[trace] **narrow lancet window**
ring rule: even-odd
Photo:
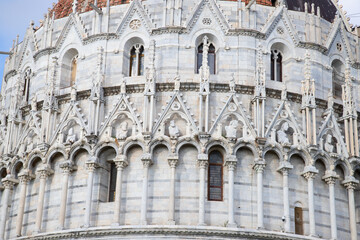
[[[279,82],[282,82],[282,62],[283,58],[281,53],[277,50],[272,50],[271,53],[271,80]]]
[[[211,201],[222,201],[223,199],[223,158],[222,154],[218,151],[212,151],[209,156],[208,180],[208,200]]]

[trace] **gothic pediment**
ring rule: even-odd
[[[325,45],[328,50],[328,52],[337,52],[338,48],[337,44],[339,43],[343,46],[340,52],[344,49],[348,58],[352,60],[354,59],[354,58],[349,41],[348,37],[346,33],[345,27],[342,20],[340,18],[336,18]]]
[[[332,109],[328,109],[324,120],[322,123],[321,127],[319,129],[319,133],[317,137],[317,140],[320,146],[320,149],[329,153],[330,154],[334,154],[334,153],[338,155],[348,157],[349,155],[339,125]]]
[[[17,63],[17,69],[20,69],[23,63],[28,61],[34,64],[34,60],[33,57],[34,55],[39,49],[36,42],[36,36],[33,29],[32,30],[32,26],[30,26],[27,30],[27,31],[20,49],[19,52],[20,57],[18,62]]]
[[[210,130],[210,134],[214,134],[218,137],[234,138],[254,139],[256,138],[256,133],[254,129],[254,125],[251,121],[245,109],[242,105],[237,99],[235,93],[231,94],[214,121]]]
[[[150,34],[153,28],[153,25],[148,15],[139,0],[135,0],[131,2],[131,3],[119,26],[117,28],[116,32],[118,35],[122,35],[122,34],[127,28],[131,28],[133,30],[131,31],[136,30],[143,26],[149,34]]]
[[[194,9],[194,10],[188,18],[189,19],[186,24],[185,26],[186,26],[187,31],[191,31],[199,20],[203,22],[202,23],[198,25],[203,25],[206,27],[212,20],[216,20],[216,22],[224,33],[227,33],[230,28],[228,21],[217,4],[214,0],[203,0],[199,2],[199,3]]]
[[[190,112],[190,108],[186,106],[186,102],[177,90],[173,96],[172,96],[170,101],[161,109],[163,109],[162,113],[159,113],[159,118],[155,120],[155,124],[152,131],[153,135],[157,136],[158,135],[163,136],[165,135],[171,138],[175,138],[183,136],[189,136],[198,132],[197,127],[193,116]]]
[[[64,114],[61,118],[60,123],[57,125],[55,130],[50,139],[50,144],[53,144],[59,136],[59,134],[63,134],[64,132],[64,128],[67,132],[67,135],[69,135],[69,130],[75,126],[79,127],[78,131],[74,131],[74,129],[70,130],[81,134],[88,133],[88,122],[79,105],[76,101],[70,101],[69,105],[64,112]],[[75,138],[79,138],[82,136],[78,136]],[[61,135],[60,138],[64,138]],[[60,139],[60,142],[64,141],[62,140]]]
[[[272,143],[278,143],[284,146],[307,146],[306,140],[304,136],[296,118],[288,101],[283,98],[282,102],[281,102],[276,110],[274,116],[266,127],[265,137]]]
[[[262,29],[261,28],[261,32],[265,35],[267,39],[270,35],[274,35],[276,34],[281,36],[281,38],[284,38],[284,34],[288,35],[288,36],[295,45],[297,45],[300,41],[299,37],[295,28],[292,23],[286,8],[283,6],[279,6],[281,7],[277,7],[275,11],[269,16],[266,23]],[[276,33],[273,31],[276,30]]]
[[[69,35],[71,29],[74,29],[76,34],[81,42],[83,42],[83,39],[89,36],[86,29],[83,21],[78,13],[74,14],[71,14],[68,18],[67,22],[66,22],[60,35],[55,45],[55,49],[59,50]]]
[[[114,107],[106,117],[104,121],[101,125],[99,136],[101,136],[107,131],[112,131],[107,133],[109,137],[113,136],[118,138],[120,140],[125,140],[129,136],[133,136],[142,131],[142,123],[138,116],[140,116],[137,112],[135,108],[132,107],[133,103],[129,101],[129,97],[127,94],[123,93],[114,105]],[[109,130],[108,127],[112,128]]]

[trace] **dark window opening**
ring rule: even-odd
[[[282,77],[283,73],[282,66],[282,55],[279,51],[275,50],[272,50],[274,51],[271,51],[271,80],[279,82],[282,82]]]
[[[208,65],[210,70],[210,74],[216,74],[216,50],[215,46],[211,43],[209,46],[208,55]],[[203,44],[204,43],[200,44],[197,50],[197,72],[195,73],[199,73],[199,71],[202,65],[203,51]]]
[[[223,199],[223,158],[222,154],[218,151],[214,151],[210,153],[209,158],[208,179],[208,200],[211,201],[222,201]]]
[[[116,184],[117,170],[116,166],[114,162],[111,162],[110,167],[110,176],[109,193],[109,202],[114,202],[115,200],[116,188]]]

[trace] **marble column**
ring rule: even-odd
[[[11,195],[12,190],[15,184],[19,183],[19,181],[10,177],[11,176],[8,176],[2,180],[2,183],[5,189],[4,190],[2,198],[2,206],[0,216],[0,240],[5,240],[4,236],[5,234],[6,221],[7,219],[8,209],[10,205],[9,202]]]
[[[46,181],[49,175],[53,174],[53,169],[52,171],[49,167],[43,166],[43,167],[37,170],[38,177],[40,178],[39,194],[37,206],[36,217],[36,224],[35,230],[37,233],[41,232],[42,219],[43,215],[44,201],[45,191],[46,185]]]
[[[266,164],[264,160],[260,160],[254,163],[254,170],[256,171],[257,177],[257,228],[260,229],[264,229],[264,222],[263,203],[263,174]]]
[[[205,199],[206,195],[205,186],[206,176],[206,172],[208,165],[208,155],[206,154],[201,154],[198,156],[199,174],[199,216],[198,225],[202,226],[206,225],[205,222]]]
[[[63,174],[62,181],[62,185],[61,198],[59,216],[59,227],[58,225],[59,230],[63,230],[65,225],[66,211],[67,200],[68,190],[68,186],[69,176],[72,171],[76,170],[75,166],[69,161],[67,161],[60,164],[60,168],[62,169]]]
[[[346,177],[346,178],[343,182],[343,184],[346,188],[348,192],[349,210],[350,231],[351,233],[351,240],[357,240],[356,218],[355,212],[356,213],[355,205],[354,190],[355,190],[357,185],[360,182],[357,180],[352,176],[350,177]]]
[[[335,193],[335,189],[334,189],[336,181],[338,178],[338,177],[335,172],[333,172],[326,174],[323,178],[323,179],[329,186],[329,195],[330,209],[330,213],[331,233],[331,238],[332,240],[336,240],[337,238],[337,229],[336,216],[336,212]]]
[[[310,232],[310,236],[316,236],[315,219],[314,200],[314,185],[313,181],[315,177],[315,176],[318,172],[318,171],[315,167],[311,166],[306,166],[304,171],[302,174],[303,177],[307,179],[308,185],[308,198],[309,218],[309,222]]]
[[[227,166],[228,170],[228,192],[228,222],[227,226],[230,227],[237,227],[237,225],[235,221],[234,212],[234,174],[236,167],[237,163],[237,159],[236,156],[232,155],[226,157],[225,165]]]
[[[20,181],[20,193],[18,206],[18,210],[16,222],[16,236],[19,237],[21,236],[21,232],[23,223],[23,220],[25,205],[26,198],[27,188],[29,181],[34,177],[30,174],[29,170],[23,170],[19,175],[18,177]]]
[[[115,205],[114,216],[113,225],[115,226],[119,226],[120,224],[120,218],[121,204],[122,184],[122,175],[124,168],[128,167],[128,163],[125,155],[120,155],[114,160],[117,170],[116,182],[115,199]]]
[[[171,225],[175,225],[175,194],[176,174],[176,166],[178,162],[178,158],[177,156],[173,156],[168,158],[168,162],[171,169],[170,184],[169,206],[168,219],[168,224]]]
[[[284,231],[288,233],[290,233],[291,232],[290,211],[289,194],[289,190],[288,177],[289,172],[293,167],[289,162],[285,161],[283,161],[278,169],[278,171],[282,173],[283,177],[283,197],[284,217]]]
[[[149,168],[152,164],[151,154],[144,154],[141,159],[143,164],[143,180],[142,191],[141,208],[141,212],[140,221],[141,225],[147,225],[147,213],[148,193],[148,180]]]
[[[87,228],[91,226],[91,212],[92,202],[93,188],[94,172],[98,165],[96,157],[91,157],[89,161],[87,162],[86,163],[86,168],[88,172],[87,185],[86,200],[84,222],[84,228]]]

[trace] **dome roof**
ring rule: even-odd
[[[318,6],[320,7],[321,17],[325,19],[330,22],[332,22],[336,15],[337,9],[331,0],[285,0],[286,3],[289,10],[299,11],[304,12],[305,6],[305,2],[309,3],[308,4],[308,12],[311,12],[311,6],[314,2],[315,6],[315,12]],[[72,5],[74,0],[59,0],[57,4],[54,5],[53,11],[55,14],[55,19],[66,17],[72,13]],[[89,6],[89,2],[94,4],[95,0],[78,0],[77,11],[81,13],[84,12],[90,11],[93,9]],[[272,6],[277,0],[256,0],[257,4],[268,6]],[[131,0],[110,0],[110,6],[113,6],[123,4],[128,4]],[[99,8],[106,7],[107,3],[107,0],[97,0],[97,5]],[[251,0],[240,0],[248,4]],[[238,1],[236,0],[227,0],[230,1]]]

